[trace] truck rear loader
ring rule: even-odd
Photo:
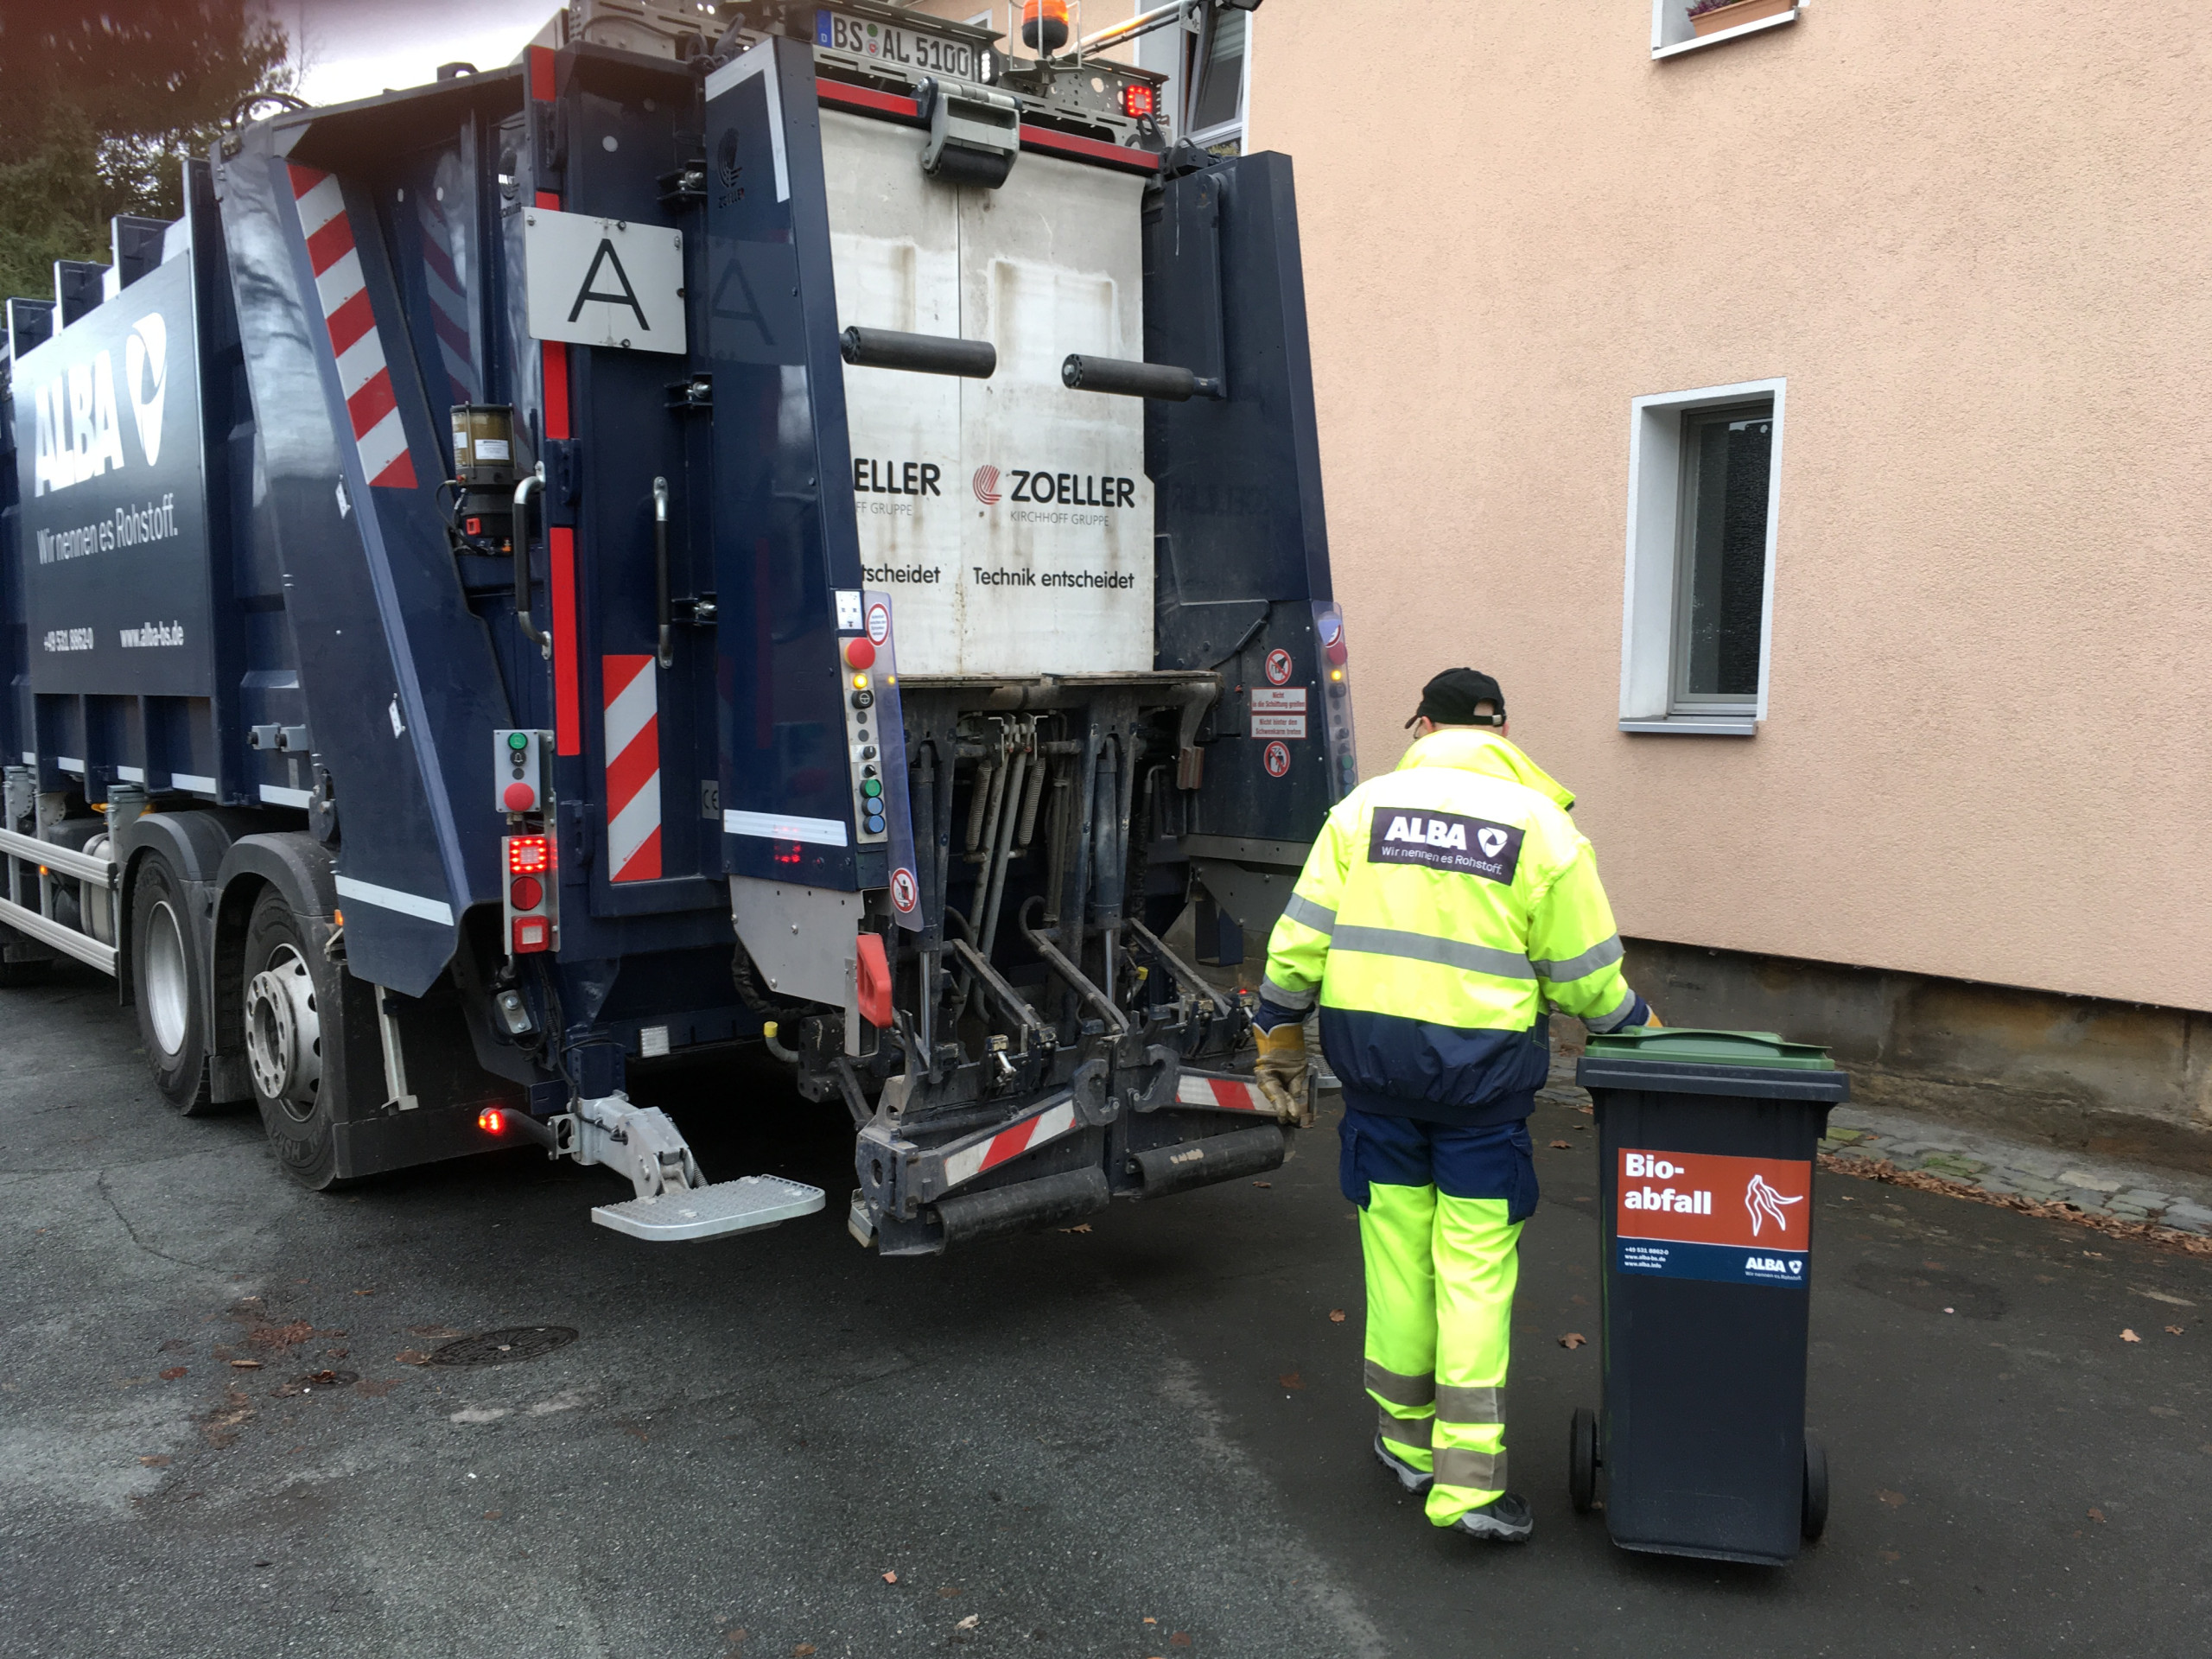
[[[807,1103],[849,1114],[856,1143],[849,1230],[885,1255],[923,1255],[1274,1167],[1297,1129],[1251,1084],[1247,1003],[1200,970],[1274,919],[1325,813],[1355,782],[1346,638],[1330,584],[1291,167],[1281,155],[1206,155],[1162,130],[1156,74],[1090,57],[1006,55],[988,31],[887,3],[581,0],[505,69],[448,68],[434,86],[245,121],[188,173],[181,219],[115,221],[112,264],[60,266],[55,300],[8,302],[0,575],[4,670],[0,977],[69,956],[115,976],[167,1101],[186,1115],[252,1099],[283,1170],[310,1188],[526,1141],[632,1181],[594,1220],[645,1240],[745,1232],[823,1207],[820,1189],[765,1174],[709,1184],[672,1120],[628,1098],[630,1065],[765,1043]],[[1195,948],[1164,937],[1194,905]]]

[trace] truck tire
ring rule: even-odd
[[[335,1182],[336,1158],[334,1128],[338,1088],[325,1088],[321,1012],[337,995],[340,969],[307,944],[302,929],[282,893],[270,887],[257,899],[249,920],[240,964],[248,1068],[262,1122],[278,1162],[289,1178],[311,1190],[327,1190]]]
[[[196,989],[194,933],[183,883],[164,855],[150,854],[138,873],[132,892],[130,940],[132,982],[138,1026],[156,1087],[168,1103],[185,1116],[200,1116],[213,1109],[207,1062],[207,1014]]]

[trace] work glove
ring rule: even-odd
[[[1284,1122],[1295,1123],[1300,1127],[1313,1127],[1317,1118],[1310,1100],[1308,1059],[1303,1023],[1292,1018],[1269,1030],[1254,1030],[1258,1049],[1255,1078],[1263,1095]]]

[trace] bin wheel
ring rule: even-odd
[[[1801,1525],[1802,1535],[1808,1542],[1821,1539],[1827,1521],[1829,1489],[1827,1458],[1822,1442],[1808,1430],[1804,1436],[1804,1475],[1802,1503]]]
[[[1570,1423],[1569,1474],[1570,1499],[1576,1513],[1586,1513],[1592,1508],[1596,1497],[1599,1457],[1599,1429],[1596,1414],[1589,1408],[1575,1408]]]

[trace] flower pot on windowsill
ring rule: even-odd
[[[1796,9],[1796,0],[1734,0],[1731,3],[1693,15],[1690,19],[1695,37],[1707,36],[1748,23],[1789,13]]]

